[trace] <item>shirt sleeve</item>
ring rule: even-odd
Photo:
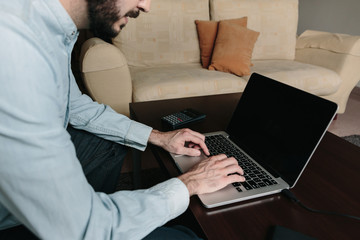
[[[86,95],[81,93],[72,74],[71,73],[70,92],[70,124],[75,128],[85,130],[105,139],[138,149],[143,151],[146,147],[152,128],[132,120],[125,116],[117,113],[113,109],[106,105],[95,102],[89,97]]]

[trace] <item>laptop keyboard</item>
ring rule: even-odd
[[[224,153],[228,157],[233,157],[237,160],[239,165],[244,171],[245,182],[238,182],[232,184],[239,192],[242,192],[241,186],[246,190],[259,189],[257,188],[265,187],[276,184],[278,183],[275,180],[258,166],[250,159],[240,150],[233,145],[227,138],[222,135],[213,135],[205,137],[205,142],[210,152],[211,157],[212,156]]]

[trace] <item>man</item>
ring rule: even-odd
[[[192,233],[185,229],[171,229],[159,227],[187,210],[190,195],[216,191],[233,182],[244,181],[242,169],[238,165],[235,159],[221,155],[208,158],[188,172],[176,178],[171,179],[146,190],[113,192],[126,149],[123,145],[144,150],[148,142],[159,146],[171,152],[195,156],[200,154],[200,150],[209,153],[204,141],[204,136],[188,129],[170,132],[161,132],[117,114],[109,107],[94,102],[87,96],[80,93],[71,71],[70,58],[73,46],[76,41],[79,29],[91,28],[95,35],[107,40],[117,35],[127,22],[129,17],[138,17],[139,11],[148,12],[151,0],[0,0],[0,30],[2,37],[0,48],[1,55],[0,78],[0,230],[11,229],[22,224],[40,239],[133,239],[167,237],[194,237]],[[190,148],[184,147],[187,141],[198,147]]]

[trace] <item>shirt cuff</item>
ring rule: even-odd
[[[185,212],[188,207],[190,201],[190,197],[189,192],[186,186],[180,179],[176,178],[171,178],[171,179],[156,185],[148,190],[153,191],[159,191],[166,195],[168,199],[170,215],[170,219],[172,219],[180,215],[184,212]]]
[[[150,134],[151,134],[152,128],[141,123],[135,121],[131,121],[129,130],[125,138],[125,145],[133,147],[139,150],[144,151],[147,145]]]

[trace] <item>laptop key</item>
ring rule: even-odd
[[[253,189],[247,182],[243,182],[241,183],[243,187],[247,190],[249,190]]]
[[[263,182],[267,185],[269,186],[272,185],[274,184],[268,179],[264,179]]]
[[[260,187],[266,187],[267,185],[265,183],[261,182],[259,183],[258,183]]]
[[[231,184],[235,187],[237,187],[241,186],[241,183],[240,182],[235,182]]]
[[[251,187],[257,189],[255,188],[259,188],[259,185],[254,181],[248,181],[248,183],[249,183]]]
[[[256,178],[256,174],[250,173],[249,172],[249,176],[252,178]]]
[[[273,184],[277,184],[278,183],[274,180],[272,179],[270,180]]]
[[[254,178],[253,180],[258,184],[260,182],[261,182],[263,181],[259,178]]]
[[[264,179],[265,179],[265,176],[261,174],[259,174],[258,173],[257,178]]]

